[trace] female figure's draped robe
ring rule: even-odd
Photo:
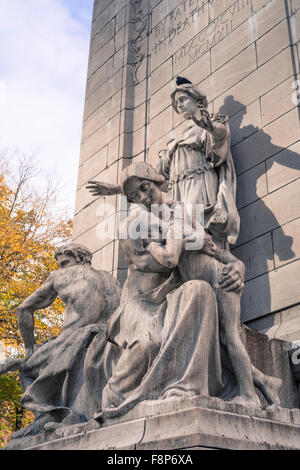
[[[182,393],[204,396],[231,396],[236,381],[231,376],[231,371],[222,372],[217,301],[212,288],[205,280],[193,280],[184,282],[177,268],[171,272],[160,265],[147,250],[147,241],[141,239],[133,240],[129,238],[121,241],[128,263],[128,278],[123,288],[120,306],[111,318],[108,333],[109,343],[101,360],[97,362],[97,351],[94,352],[94,360],[89,360],[91,367],[90,375],[94,377],[93,366],[99,380],[97,400],[99,408],[103,409],[102,417],[113,417],[125,413],[141,401],[163,399],[171,394]],[[164,158],[160,160],[158,171],[167,178],[169,189],[168,194],[171,200],[194,204],[204,204],[204,229],[211,234],[215,243],[221,248],[228,248],[228,243],[235,244],[239,233],[239,217],[236,206],[236,177],[230,149],[230,130],[226,116],[217,115],[211,120],[222,124],[226,130],[224,138],[220,139],[196,125],[190,126],[181,139],[176,140],[176,145],[171,145]],[[184,267],[183,258],[180,267]]]
[[[211,122],[223,125],[226,132],[224,138],[218,139],[211,133],[194,124],[188,127],[181,138],[177,139],[175,145],[171,141],[164,157],[160,159],[157,171],[165,176],[168,182],[168,196],[174,201],[196,204],[203,204],[204,210],[205,229],[214,236],[214,241],[221,247],[226,248],[228,243],[235,244],[238,237],[240,225],[239,215],[236,206],[236,176],[230,148],[230,130],[227,117],[216,113]]]
[[[209,284],[204,281],[195,280],[183,283],[176,269],[172,271],[160,265],[152,256],[147,248],[149,241],[140,239],[134,240],[130,238],[121,242],[129,265],[128,277],[122,291],[120,306],[110,319],[107,337],[109,342],[103,352],[95,339],[88,352],[89,376],[94,389],[99,390],[94,397],[102,411],[103,417],[114,417],[125,413],[141,401],[162,399],[170,394],[185,393],[189,395],[217,396],[222,388],[221,377],[221,365],[217,308],[215,295]],[[99,379],[95,388],[95,377]]]

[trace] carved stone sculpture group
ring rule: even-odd
[[[252,365],[241,335],[240,306],[245,270],[243,263],[231,254],[229,246],[236,242],[239,232],[239,217],[236,205],[236,177],[230,149],[230,131],[227,117],[219,114],[209,115],[206,97],[188,79],[178,78],[176,87],[171,96],[173,108],[190,123],[184,134],[173,140],[160,153],[157,169],[144,162],[133,163],[123,171],[121,185],[117,186],[91,181],[87,187],[95,196],[121,194],[134,206],[120,228],[122,232],[120,244],[128,265],[128,275],[122,291],[118,282],[110,274],[91,268],[92,255],[86,247],[72,244],[57,251],[56,258],[61,269],[51,274],[42,286],[21,304],[18,310],[19,325],[26,351],[26,360],[8,360],[0,365],[0,373],[19,368],[24,392],[21,405],[35,412],[36,420],[13,437],[20,438],[53,428],[95,419],[99,421],[124,415],[144,400],[164,400],[196,396],[212,396],[256,408],[262,407],[255,388],[261,392],[270,405],[279,406],[280,379],[266,376]],[[34,344],[34,311],[49,306],[58,295],[66,305],[64,328],[60,335],[38,346]],[[201,223],[188,207],[203,207]],[[193,243],[202,232],[201,244]],[[162,191],[167,182],[168,192]],[[161,209],[153,214],[153,207]]]

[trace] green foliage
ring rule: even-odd
[[[5,446],[13,432],[30,423],[33,418],[33,414],[20,407],[20,399],[22,394],[22,390],[19,382],[18,373],[14,372],[0,377],[0,447]]]

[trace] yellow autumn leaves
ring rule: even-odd
[[[55,187],[47,180],[42,191],[37,191],[31,183],[35,170],[32,159],[19,154],[14,159],[12,166],[10,157],[3,155],[0,150],[0,339],[2,350],[9,356],[24,356],[23,344],[18,330],[16,310],[22,301],[41,285],[50,273],[58,267],[53,255],[58,243],[64,243],[71,238],[72,222],[62,215],[57,215],[55,208]],[[0,441],[4,442],[11,432],[24,425],[26,414],[17,404],[20,390],[16,374],[11,374],[10,379],[4,378],[0,381]],[[60,332],[62,324],[64,306],[58,298],[51,306],[35,313],[35,339],[38,344],[53,336],[57,336]],[[8,385],[13,392],[12,400],[8,400],[9,394],[5,389]]]

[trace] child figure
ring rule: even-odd
[[[188,235],[179,240],[175,235],[181,227],[176,227],[176,220],[171,218],[169,229],[165,240],[156,240],[149,243],[148,249],[154,258],[162,265],[169,268],[177,267],[184,282],[197,279],[207,281],[212,287],[217,298],[220,332],[220,341],[226,352],[237,382],[238,394],[233,398],[232,402],[256,408],[262,406],[256,394],[254,384],[263,392],[268,402],[272,405],[279,405],[280,401],[277,391],[281,384],[281,380],[266,376],[252,365],[248,354],[240,336],[240,303],[242,290],[244,286],[243,279],[245,271],[244,264],[227,250],[217,248],[208,232],[204,232],[204,243],[201,250],[186,250],[187,244],[191,239],[192,227],[187,228],[185,218],[185,231]],[[229,276],[229,266],[231,272]]]

